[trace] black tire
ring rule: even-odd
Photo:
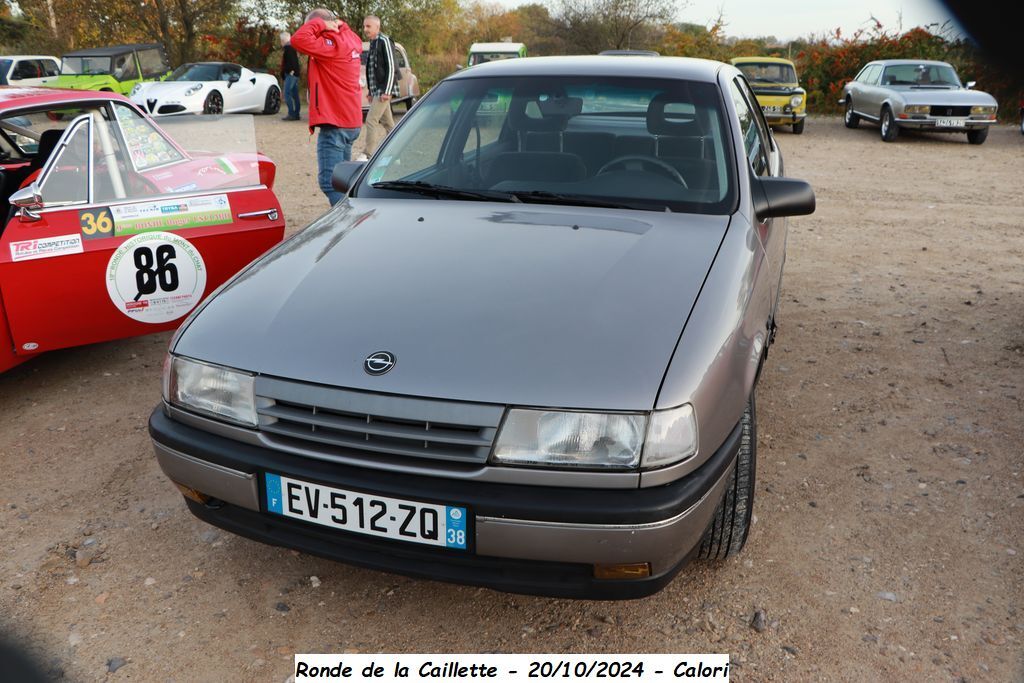
[[[860,118],[853,110],[851,97],[846,98],[844,113],[844,124],[847,128],[854,129],[858,127],[860,122]]]
[[[987,126],[983,128],[974,129],[966,131],[969,144],[976,145],[980,145],[984,143],[987,138],[990,129]]]
[[[756,414],[754,397],[752,393],[741,420],[741,442],[735,465],[729,476],[725,493],[701,542],[697,557],[703,559],[722,560],[735,555],[743,548],[748,536],[752,517],[756,468]]]
[[[792,130],[793,134],[798,135],[802,134],[804,131],[805,121],[806,120],[802,119],[792,125]]]
[[[276,86],[271,86],[266,93],[265,101],[265,105],[263,110],[263,114],[270,115],[278,113],[280,109],[281,101],[281,90]]]
[[[223,96],[217,91],[212,91],[207,97],[203,106],[203,113],[206,114],[219,115],[223,113]]]
[[[895,141],[899,134],[899,130],[892,112],[890,108],[887,106],[882,109],[880,119],[880,137],[885,142],[891,142]]]

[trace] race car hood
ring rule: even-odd
[[[657,212],[428,200],[364,199],[343,203],[243,272],[186,324],[173,349],[177,354],[271,376],[377,392],[481,402],[596,409],[650,410],[684,325],[728,226],[729,216],[700,216]],[[386,350],[397,356],[393,371],[372,377],[362,368],[367,355]]]

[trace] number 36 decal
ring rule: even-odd
[[[83,236],[87,238],[97,238],[110,237],[114,235],[114,222],[109,208],[94,208],[96,209],[79,210],[80,225]]]
[[[168,322],[182,317],[192,310],[204,296],[206,282],[206,268],[200,252],[185,238],[169,232],[152,232],[137,235],[127,240],[116,249],[109,260],[106,275],[107,290],[114,306],[126,316],[144,323],[156,324]]]

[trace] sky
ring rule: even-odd
[[[677,13],[677,21],[709,25],[721,12],[726,23],[725,33],[730,36],[743,37],[774,36],[780,40],[785,41],[813,34],[819,36],[840,27],[845,35],[850,35],[859,28],[869,28],[871,15],[880,20],[886,30],[898,30],[901,19],[903,30],[932,23],[940,24],[953,18],[939,0],[864,0],[860,1],[824,0],[688,0],[677,4],[684,6]],[[552,8],[558,4],[545,0],[496,0],[500,6],[511,7],[538,1]]]

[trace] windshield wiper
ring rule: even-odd
[[[590,198],[569,194],[555,193],[547,191],[534,190],[536,191],[520,191],[511,193],[520,200],[527,203],[556,204],[563,204],[592,207],[629,209],[635,208],[625,204]]]
[[[516,203],[521,201],[515,194],[497,191],[475,190],[469,190],[418,181],[385,181],[370,184],[375,189],[411,192],[430,196],[460,199],[483,200],[489,200]]]

